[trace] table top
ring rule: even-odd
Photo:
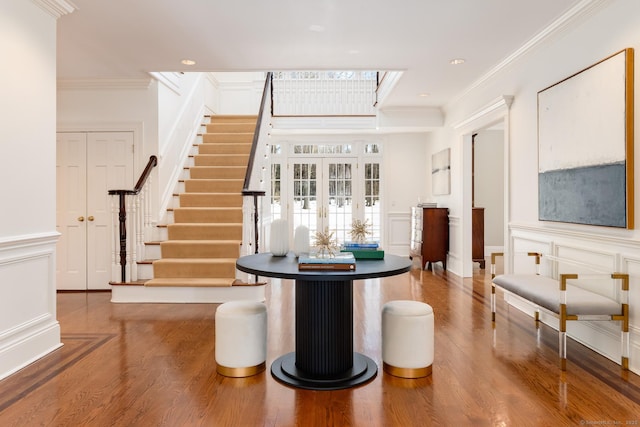
[[[274,256],[270,253],[262,253],[244,256],[238,259],[236,263],[237,270],[260,276],[289,279],[336,281],[355,280],[391,276],[404,273],[410,270],[412,262],[409,258],[388,254],[382,260],[370,259],[360,259],[356,261],[356,271],[330,271],[324,270],[316,271],[298,271],[298,260],[291,252],[285,256]]]

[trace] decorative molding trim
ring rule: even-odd
[[[71,2],[67,0],[31,0],[36,4],[55,18],[57,19],[64,15],[69,14],[73,12],[79,8]]]
[[[376,91],[376,102],[375,107],[380,108],[384,103],[385,99],[392,90],[403,75],[403,71],[389,71],[384,74],[382,79],[379,83],[378,87]]]
[[[613,0],[583,0],[566,12],[514,52],[509,55],[488,72],[474,82],[451,100],[448,105],[454,104],[467,95],[472,91],[521,58],[536,48],[544,42],[572,25],[580,18],[589,14]]]
[[[150,72],[149,74],[156,80],[174,92],[178,95],[181,95],[180,85],[179,83],[181,76],[184,74],[180,72]]]
[[[623,230],[619,230],[623,232],[617,236],[612,229],[608,227],[600,233],[586,232],[581,230],[545,227],[532,223],[518,222],[511,222],[508,227],[512,233],[520,231],[527,232],[531,232],[559,237],[578,239],[591,242],[605,244],[611,244],[628,248],[632,248],[635,250],[640,250],[640,240],[630,237],[630,233]]]
[[[60,236],[60,232],[54,231],[54,232],[6,237],[0,239],[0,251],[9,250],[20,248],[24,248],[49,244],[55,244]]]
[[[453,129],[459,129],[464,127],[468,125],[476,120],[481,118],[487,115],[500,110],[504,108],[509,109],[513,101],[514,97],[509,95],[502,95],[483,107],[478,110],[463,120],[457,123],[453,124]]]
[[[60,80],[57,81],[57,89],[60,90],[138,90],[147,90],[154,79],[150,78],[143,79],[82,79]]]

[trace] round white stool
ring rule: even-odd
[[[266,307],[262,302],[248,301],[232,301],[221,304],[217,309],[215,315],[215,359],[217,366],[217,372],[222,375],[230,377],[245,377],[254,375],[265,370],[266,364],[267,330],[267,316]]]
[[[434,317],[432,307],[425,303],[407,300],[389,301],[384,305],[382,311],[382,348],[383,370],[390,375],[406,378],[417,378],[431,375],[434,356]]]

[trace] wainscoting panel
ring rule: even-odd
[[[56,317],[55,246],[59,233],[52,233],[43,235],[19,237],[0,241],[0,379],[5,377],[61,346],[60,329]]]
[[[386,232],[387,237],[384,249],[387,253],[403,256],[409,256],[411,236],[411,216],[410,212],[396,212],[387,214]]]
[[[447,270],[463,278],[463,271],[464,273],[462,254],[464,249],[455,245],[456,242],[463,242],[461,218],[458,216],[449,215],[449,249],[447,263]],[[471,254],[471,248],[469,248],[469,254]]]

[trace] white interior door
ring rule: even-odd
[[[58,289],[74,290],[87,289],[87,269],[86,256],[87,238],[86,215],[86,187],[87,183],[86,166],[87,135],[83,133],[58,133],[57,138],[56,164],[57,176],[57,196],[56,212],[57,230],[60,234],[57,246],[56,258],[57,262],[57,283]]]
[[[58,161],[58,230],[61,234],[57,252],[57,277],[58,289],[80,290],[93,289],[110,289],[111,242],[114,230],[111,215],[111,202],[107,192],[111,189],[133,188],[133,132],[96,132],[94,133],[58,133],[57,157]]]

